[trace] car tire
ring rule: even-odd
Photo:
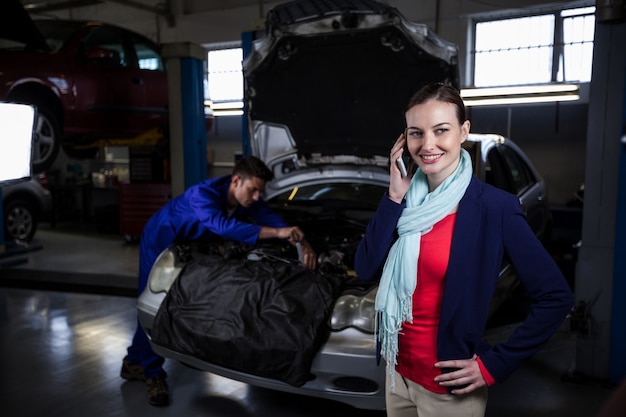
[[[37,107],[37,119],[35,123],[34,133],[33,154],[32,163],[34,172],[39,173],[44,171],[50,167],[55,161],[59,153],[61,137],[60,126],[59,121],[53,112],[44,104],[35,104]]]
[[[38,213],[34,205],[30,202],[22,198],[9,199],[4,201],[4,223],[5,241],[14,240],[29,242],[33,239],[37,229],[38,219]]]

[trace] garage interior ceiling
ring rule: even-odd
[[[105,3],[115,3],[147,11],[158,13],[171,9],[172,3],[181,3],[184,8],[186,0],[87,0],[21,0],[21,2],[28,11],[35,13],[64,10],[95,5]],[[245,6],[262,5],[265,0],[207,0],[200,2],[191,2],[195,11],[206,11],[232,9]]]

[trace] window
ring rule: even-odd
[[[241,47],[234,48],[211,50],[208,53],[207,62],[208,76],[207,74],[208,88],[208,95],[214,103],[224,102],[243,101],[243,74],[242,70],[243,52]]]
[[[164,71],[164,65],[158,49],[154,46],[147,43],[141,39],[133,37],[132,41],[134,45],[138,61],[138,67],[143,70],[160,71]]]
[[[499,86],[561,82],[590,82],[591,73],[595,19],[595,7],[582,7],[574,9],[550,11],[530,16],[522,16],[496,19],[474,18],[473,28],[474,50],[469,56],[473,63],[473,80],[469,80],[468,84],[477,87]]]
[[[57,52],[66,44],[77,29],[79,28],[80,22],[68,22],[52,20],[35,20],[34,22],[38,30],[44,37],[48,45],[53,52]]]
[[[130,64],[127,59],[126,55],[126,51],[124,47],[124,38],[121,32],[115,30],[111,30],[107,28],[96,28],[86,37],[83,43],[83,50],[87,51],[91,48],[101,48],[110,52],[111,56],[107,62],[110,64],[124,67],[128,67]]]
[[[564,52],[560,55],[563,61],[559,63],[559,73],[556,81],[572,81],[576,80],[585,81],[590,81],[591,77],[591,72],[593,52],[593,45],[595,25],[595,8],[590,8],[586,9],[582,9],[563,11],[561,14],[563,18],[563,42]],[[590,14],[588,9],[592,10]]]
[[[515,194],[521,197],[524,193],[537,183],[537,181],[530,168],[515,150],[506,145],[502,144],[492,148],[488,151],[487,158],[487,162],[485,167],[486,173],[485,179],[487,183],[510,193]]]
[[[509,173],[513,188],[511,191],[520,196],[524,192],[533,185],[536,181],[530,170],[524,161],[519,157],[515,151],[505,145],[501,145],[498,149],[505,165]]]

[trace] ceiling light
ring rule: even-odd
[[[461,95],[464,100],[466,106],[474,106],[516,104],[549,102],[562,101],[571,101],[579,99],[579,84],[548,84],[544,85],[514,86],[467,89],[461,90]]]

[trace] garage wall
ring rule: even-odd
[[[527,152],[547,181],[551,202],[558,205],[563,204],[571,197],[584,178],[587,108],[586,99],[580,104],[554,104],[535,106],[521,106],[474,108],[469,111],[473,131],[483,133],[498,133],[511,137]],[[265,12],[281,2],[272,2],[245,0],[224,1],[186,0],[172,0],[173,18],[170,22],[152,12],[131,7],[118,2],[113,2],[46,13],[46,15],[77,19],[96,19],[127,27],[160,42],[191,42],[203,45],[241,40],[241,33],[263,28]],[[428,24],[445,38],[459,45],[462,85],[467,49],[468,18],[470,14],[502,11],[554,3],[531,0],[516,1],[506,0],[492,0],[485,2],[454,0],[426,1],[404,0],[390,0],[386,2],[396,7],[410,20]],[[241,149],[242,122],[240,117],[217,118],[213,131],[206,140],[209,151],[209,175],[221,175],[229,172],[235,153]],[[160,0],[143,2],[156,5]],[[570,5],[577,2],[564,2]],[[585,3],[593,5],[593,1]]]
[[[212,177],[230,174],[234,165],[235,160],[242,150],[242,133],[243,129],[242,125],[243,121],[241,116],[221,116],[216,118],[212,129],[207,136],[208,166],[208,176]]]
[[[523,105],[503,107],[474,107],[469,110],[472,131],[482,133],[498,133],[511,138],[525,151],[547,183],[550,203],[563,206],[573,195],[584,180],[585,170],[585,157],[588,104],[549,103],[541,105]]]

